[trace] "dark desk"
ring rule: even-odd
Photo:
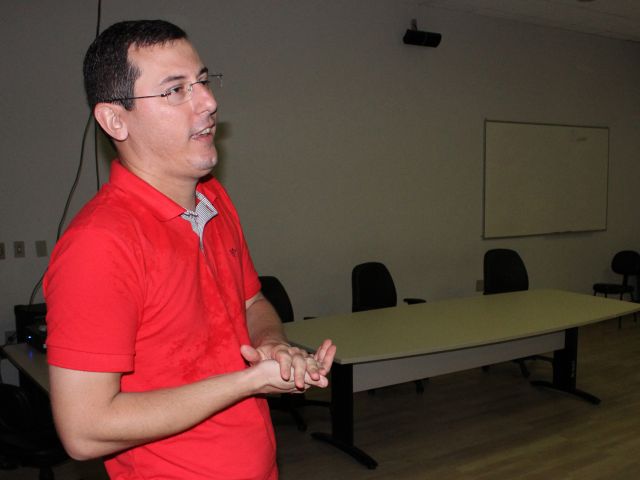
[[[48,366],[46,358],[46,354],[25,343],[18,343],[20,344],[8,345],[1,347],[4,355],[18,370],[32,380],[37,385],[47,393],[49,392],[49,385]]]

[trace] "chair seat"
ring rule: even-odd
[[[52,467],[61,463],[69,458],[59,440],[52,421],[49,400],[40,399],[33,391],[18,386],[0,383],[0,464],[4,467],[13,467],[22,466],[39,468],[39,480],[50,480],[54,478]]]
[[[19,435],[4,432],[0,433],[0,451],[7,457],[18,459],[22,465],[40,468],[56,465],[65,461],[69,458],[62,445],[59,441],[54,430],[49,431],[33,432],[25,432]]]
[[[607,283],[597,283],[593,285],[594,293],[599,293],[607,295],[609,294],[614,295],[616,294],[633,293],[634,289],[633,285],[627,285]]]

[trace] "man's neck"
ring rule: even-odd
[[[188,210],[195,210],[196,200],[195,192],[198,183],[198,179],[184,178],[165,178],[155,172],[138,167],[127,162],[121,159],[121,163],[126,169],[146,182],[175,202],[182,207]]]

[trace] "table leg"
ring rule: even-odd
[[[311,434],[313,438],[329,443],[351,456],[369,469],[375,469],[378,464],[373,458],[354,445],[354,415],[353,392],[353,370],[352,365],[346,365],[334,364],[331,373],[331,408],[332,434],[317,432]]]
[[[554,389],[577,396],[593,404],[599,404],[601,401],[598,397],[576,388],[577,364],[578,338],[578,327],[565,330],[565,345],[563,349],[554,352],[553,361],[553,378],[552,382],[544,381],[532,381],[531,384],[535,386],[541,386]]]

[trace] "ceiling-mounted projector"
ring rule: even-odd
[[[440,33],[437,33],[422,31],[415,29],[408,29],[405,34],[402,41],[406,44],[412,45],[432,47],[436,47],[440,44],[442,36]]]

